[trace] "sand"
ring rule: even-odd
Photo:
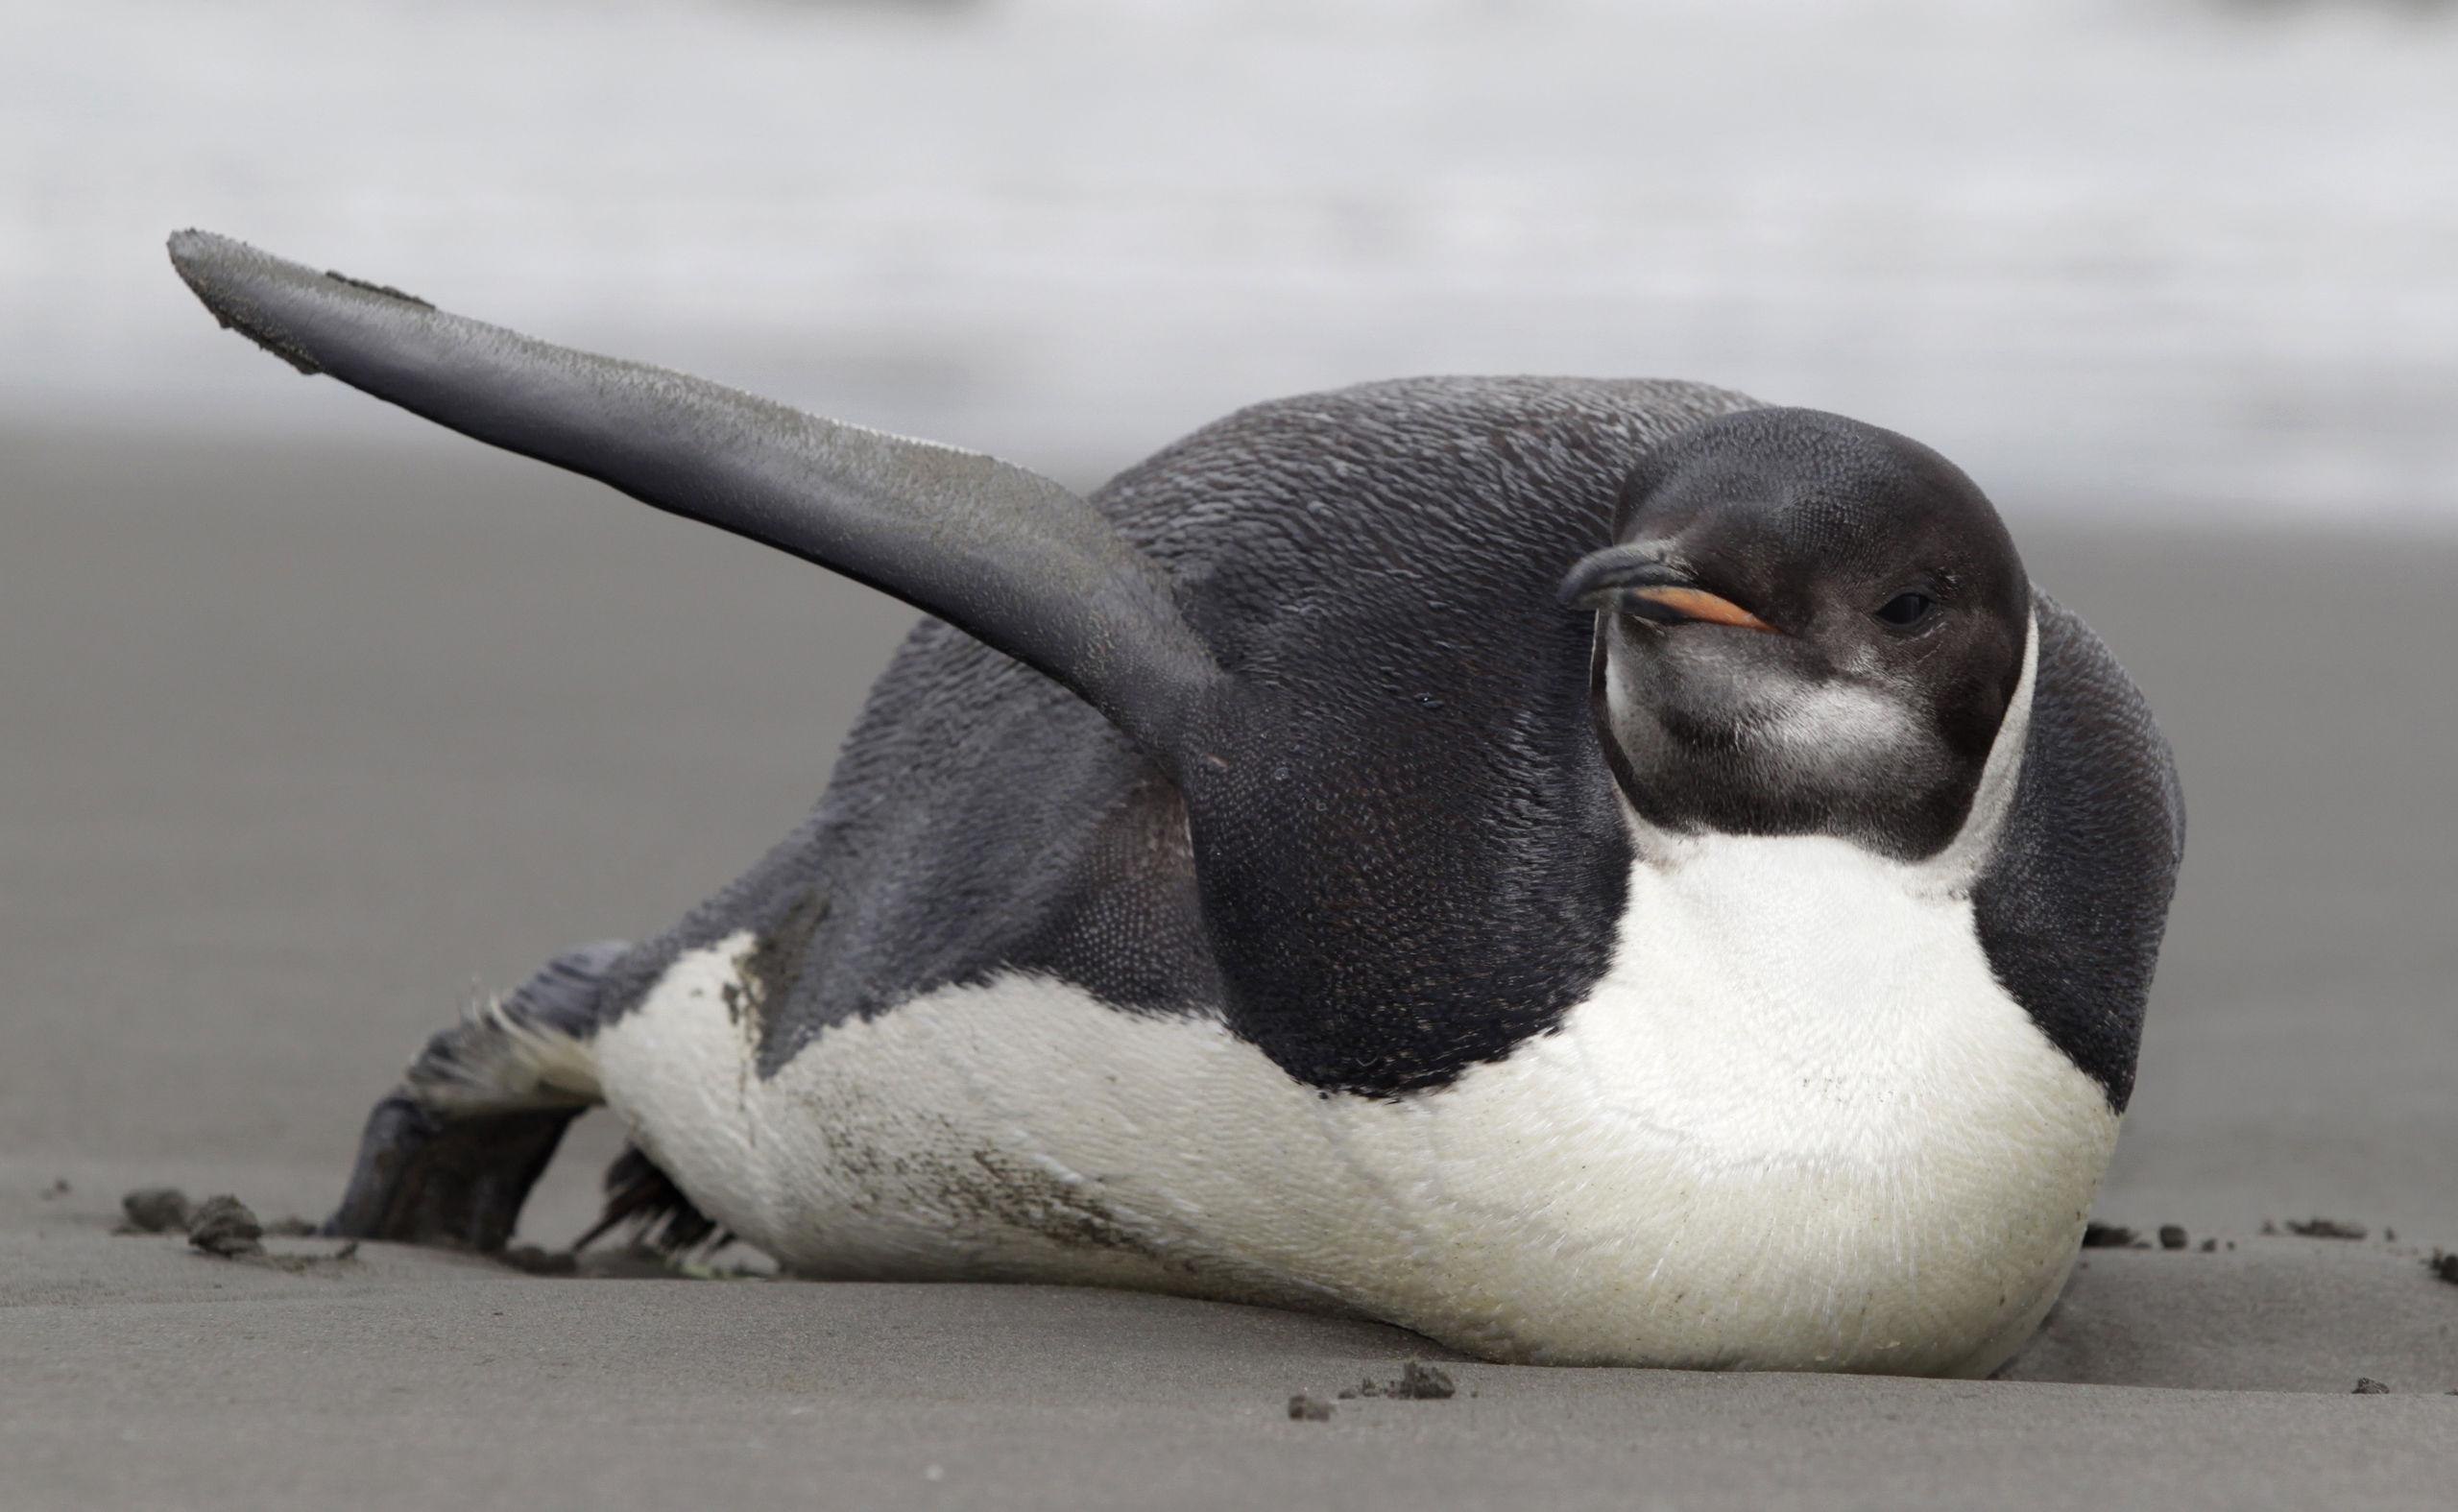
[[[387,450],[209,446],[55,435],[0,436],[0,1505],[389,1506],[800,1501],[842,1506],[1530,1505],[2447,1505],[2458,1458],[2458,1289],[2425,1269],[2433,1243],[2458,1244],[2457,938],[2457,668],[2446,625],[2458,542],[2070,522],[2000,488],[2036,576],[2097,624],[2149,690],[2181,753],[2194,833],[2135,1100],[2101,1215],[2143,1232],[2182,1224],[2189,1248],[2091,1251],[2043,1335],[1998,1382],[1522,1369],[1461,1361],[1395,1330],[1169,1299],[1043,1289],[534,1278],[469,1258],[383,1247],[295,1269],[212,1259],[173,1236],[113,1236],[122,1190],[154,1182],[240,1195],[266,1220],[331,1204],[367,1104],[466,995],[512,982],[569,942],[658,928],[783,832],[820,789],[834,742],[909,616],[875,594],[537,468],[409,431]],[[550,1244],[578,1232],[612,1137],[586,1123],[531,1208],[524,1234]],[[1335,1400],[1413,1357],[1443,1361],[1461,1388],[1451,1401]],[[2322,1215],[2367,1225],[2362,1241],[2260,1235],[2262,1222]],[[272,1257],[331,1257],[331,1242],[268,1236]],[[1296,1393],[1335,1403],[1328,1422],[1291,1420]]]

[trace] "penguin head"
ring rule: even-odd
[[[1642,817],[1667,829],[1764,834],[1831,833],[1904,859],[1935,854],[1959,833],[2021,680],[2031,615],[2031,587],[2009,534],[1990,502],[1957,467],[1911,439],[1830,413],[1764,408],[1702,422],[1648,454],[1626,483],[1616,512],[1615,544],[1578,563],[1561,587],[1565,603],[1597,612],[1593,689],[1598,725],[1617,779]]]

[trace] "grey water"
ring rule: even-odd
[[[2458,523],[2458,24],[2441,5],[2185,0],[983,0],[975,4],[602,3],[4,0],[0,50],[0,428],[402,438],[412,423],[219,337],[167,272],[161,234],[198,224],[554,339],[696,370],[828,413],[1002,453],[1085,482],[1248,400],[1407,372],[1524,371],[1691,376],[1894,424],[1947,450],[2012,508],[2130,518]]]

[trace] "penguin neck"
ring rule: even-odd
[[[1959,895],[1967,893],[1987,866],[2013,806],[2029,735],[2036,681],[2039,634],[2036,612],[2026,619],[2020,673],[1974,786],[1961,825],[1943,847],[1919,858],[1884,857],[1901,869],[1907,887],[1923,894]],[[1680,828],[1651,820],[1632,800],[1633,774],[1610,738],[1605,720],[1599,719],[1616,789],[1616,804],[1639,864],[1675,870],[1699,857],[1705,849],[1746,843],[1816,842],[1881,852],[1862,840],[1827,834],[1750,835],[1711,828]]]

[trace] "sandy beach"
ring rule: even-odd
[[[377,1246],[293,1270],[212,1260],[171,1236],[113,1236],[123,1190],[155,1182],[240,1196],[263,1215],[321,1214],[337,1194],[362,1115],[427,1031],[571,940],[657,929],[781,834],[822,787],[835,741],[910,615],[866,590],[544,470],[409,429],[387,448],[139,444],[61,432],[8,436],[0,466],[0,1505],[663,1505],[794,1499],[842,1506],[1433,1505],[2445,1505],[2458,1468],[2458,1300],[2424,1260],[2458,1237],[2453,998],[2458,679],[2445,624],[2458,545],[2425,537],[2077,524],[1999,487],[2036,578],[2091,618],[2146,687],[2181,755],[2193,834],[2131,1116],[2100,1213],[2155,1247],[2091,1250],[2042,1336],[1994,1382],[1511,1368],[1453,1360],[1455,1399],[1339,1401],[1329,1423],[1289,1421],[1292,1393],[1321,1396],[1444,1353],[1395,1330],[1169,1299],[1060,1290],[528,1277],[478,1259]],[[585,1121],[530,1208],[525,1235],[556,1245],[585,1227],[612,1135]],[[2365,1226],[2362,1240],[2261,1232],[2316,1215]],[[331,1257],[330,1241],[274,1239],[276,1255]]]

